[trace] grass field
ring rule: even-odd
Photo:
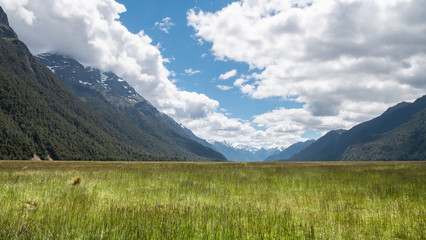
[[[0,161],[0,239],[426,239],[426,163],[421,162],[351,163],[163,163],[101,162],[50,162]]]

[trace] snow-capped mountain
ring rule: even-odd
[[[284,161],[288,159],[294,155],[295,154],[301,151],[316,141],[314,140],[310,140],[303,142],[299,142],[292,145],[277,154],[273,155],[272,155],[265,159],[265,161]]]
[[[248,146],[240,145],[235,146],[226,142],[219,142],[215,141],[211,143],[210,142],[210,146],[217,151],[223,154],[227,159],[231,161],[242,162],[247,162],[262,161],[272,155],[277,154],[281,151],[277,148],[269,149],[261,148],[259,149]]]
[[[68,87],[72,87],[76,85],[83,85],[104,93],[110,92],[124,98],[130,102],[128,103],[136,103],[145,99],[137,93],[134,88],[121,78],[115,74],[110,72],[102,72],[98,69],[95,68],[85,67],[74,59],[68,58],[60,55],[46,53],[35,56],[64,82]]]
[[[100,93],[111,103],[121,106],[130,106],[137,109],[141,113],[163,129],[171,128],[174,131],[208,148],[210,148],[222,154],[230,161],[262,161],[271,155],[279,153],[279,149],[258,149],[247,146],[234,146],[225,142],[208,142],[195,136],[191,131],[176,122],[168,116],[160,112],[152,105],[135,91],[136,90],[124,80],[113,73],[109,72],[103,72],[95,68],[85,67],[74,59],[54,54],[44,53],[36,56],[39,60],[55,73],[65,84],[69,88],[84,101],[95,94]]]
[[[109,72],[103,72],[98,69],[85,67],[76,60],[56,54],[45,53],[37,56],[38,60],[51,69],[68,88],[77,96],[93,109],[103,116],[111,121],[117,121],[124,125],[128,129],[134,129],[133,133],[127,132],[125,137],[132,138],[129,142],[157,154],[162,154],[182,157],[196,160],[197,156],[202,158],[199,160],[225,160],[224,156],[211,148],[199,143],[188,136],[185,129],[168,116],[162,113],[140,95],[124,80],[113,73]],[[140,134],[135,134],[135,132],[140,132]]]

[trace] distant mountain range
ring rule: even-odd
[[[43,159],[80,160],[185,160],[208,161],[227,161],[223,155],[188,138],[183,129],[175,129],[176,125],[170,124],[171,119],[161,113],[147,101],[140,96],[124,81],[112,73],[103,73],[96,69],[86,68],[72,59],[47,54],[37,57],[45,64],[49,66],[50,70],[34,57],[9,26],[6,15],[0,7],[0,159],[29,159],[36,155]],[[51,70],[61,78],[62,83]]]
[[[426,111],[426,95],[411,103],[402,102],[390,108],[378,117],[355,126],[347,131],[342,130],[332,131],[328,133],[306,148],[293,156],[288,160],[295,161],[337,161],[341,160],[348,161],[373,161],[377,160],[384,161],[397,160],[404,161],[413,160],[411,161],[426,160],[426,121],[425,117]]]
[[[223,154],[228,160],[238,162],[247,162],[264,161],[268,157],[272,155],[276,154],[280,152],[280,150],[276,148],[269,149],[261,148],[259,149],[255,148],[251,148],[247,146],[234,146],[225,142],[219,142],[215,141],[206,146],[209,146],[219,152]]]
[[[301,151],[316,141],[314,140],[309,140],[305,142],[299,142],[292,145],[282,151],[277,154],[272,155],[266,158],[264,161],[285,161],[287,160],[297,153]]]
[[[184,127],[182,127],[188,137],[193,140],[205,146],[213,149],[219,152],[225,156],[229,161],[238,162],[246,162],[263,161],[268,157],[275,154],[279,153],[281,151],[277,148],[267,149],[263,148],[257,149],[259,148],[254,148],[247,146],[234,146],[226,142],[210,141],[209,142],[194,135],[192,131]]]

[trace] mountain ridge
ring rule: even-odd
[[[236,162],[256,162],[265,161],[263,160],[271,155],[276,154],[280,151],[276,148],[268,149],[262,148],[258,149],[245,146],[235,147],[225,142],[214,141],[208,144],[217,151],[221,152],[228,160]]]
[[[123,79],[111,72],[103,72],[98,69],[90,67],[85,67],[80,63],[74,59],[56,54],[43,53],[35,56],[57,75],[71,91],[102,116],[110,121],[115,121],[112,119],[119,119],[117,126],[125,125],[133,127],[131,131],[123,129],[127,136],[136,135],[128,143],[140,142],[134,147],[141,147],[153,153],[175,155],[183,157],[189,157],[192,155],[209,159],[227,160],[224,156],[210,148],[190,139],[183,130],[182,127],[171,118],[157,109],[148,101],[140,95]],[[143,139],[137,137],[143,135]],[[150,143],[155,141],[155,145]],[[147,139],[150,141],[143,141]]]
[[[0,5],[0,24],[9,26],[8,18],[6,14],[1,7]]]
[[[266,149],[263,148],[259,149],[253,148],[249,148],[242,146],[240,148],[232,146],[232,145],[225,142],[211,141],[207,141],[198,137],[192,133],[193,132],[183,126],[183,130],[187,136],[203,145],[211,148],[221,153],[229,160],[235,162],[247,162],[262,161],[269,156],[274,154],[278,154],[280,150],[278,148]]]
[[[422,161],[426,160],[426,109],[414,115],[407,121],[388,132],[378,135],[373,135],[358,142],[350,146],[343,154],[341,158],[342,161],[408,161]]]
[[[213,157],[199,156],[190,150],[161,144],[153,137],[148,134],[141,135],[141,130],[122,116],[112,114],[116,107],[108,102],[101,93],[97,93],[86,88],[84,93],[85,97],[79,98],[70,91],[63,82],[58,79],[56,75],[33,56],[24,43],[19,40],[11,27],[7,23],[7,16],[2,9],[0,15],[0,115],[0,159],[18,160],[29,159],[36,155],[42,159],[69,160],[100,160],[179,161],[187,160],[202,161],[226,161],[222,155],[212,150],[208,153]],[[193,144],[204,150],[204,146]],[[142,144],[151,148],[141,148]],[[128,110],[124,104],[123,109]]]
[[[316,141],[314,140],[307,140],[309,141],[301,142],[300,142],[293,144],[279,153],[274,155],[272,155],[265,159],[264,161],[283,161],[287,160],[295,154],[301,151]]]
[[[357,125],[349,130],[339,132],[339,134],[335,131],[331,131],[311,145],[289,159],[292,161],[336,161],[340,160],[344,152],[352,145],[360,141],[367,141],[375,135],[380,135],[390,131],[396,128],[408,120],[414,115],[423,110],[426,106],[426,95],[419,98],[412,103],[408,103],[402,102],[390,108],[379,116],[370,120]]]
[[[34,58],[24,43],[19,40],[15,32],[7,24],[7,17],[1,9],[0,54],[0,123],[0,159],[30,159],[35,154],[46,160],[50,156],[55,159],[94,160],[112,160],[132,158],[137,159],[147,159],[151,156],[144,151],[132,148],[114,140],[112,136],[102,131],[101,129],[109,124],[98,119],[96,115],[86,108],[82,102],[73,96],[71,92],[44,66]]]

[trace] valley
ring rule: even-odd
[[[0,239],[317,239],[426,239],[426,72],[425,17],[423,1],[320,1],[262,0],[189,1],[45,0],[18,1],[0,0]]]
[[[362,162],[266,163],[194,163],[154,162],[88,162],[0,161],[0,239],[68,239],[91,238],[114,239],[424,239],[426,235],[425,227],[426,167],[425,162]]]

